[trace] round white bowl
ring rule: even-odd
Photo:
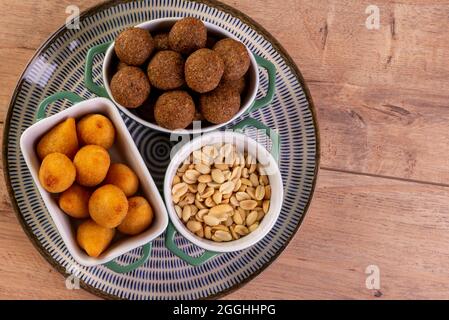
[[[217,252],[231,252],[245,249],[253,245],[262,239],[273,227],[279,216],[283,200],[283,187],[281,175],[276,161],[270,153],[261,144],[241,133],[233,132],[219,131],[202,135],[188,142],[179,149],[173,157],[167,169],[164,182],[164,197],[170,219],[177,231],[194,244],[206,250]],[[261,221],[259,227],[254,231],[240,239],[227,242],[217,242],[203,238],[197,236],[187,229],[176,213],[172,199],[171,188],[173,179],[179,166],[184,162],[193,151],[197,150],[206,145],[214,144],[219,142],[236,144],[239,147],[244,145],[244,150],[256,158],[258,162],[263,164],[266,172],[268,176],[272,191],[269,211]]]
[[[170,130],[162,127],[156,124],[145,120],[131,111],[134,109],[129,109],[119,104],[113,97],[110,87],[110,83],[115,71],[116,63],[118,59],[115,53],[114,46],[115,42],[113,42],[106,51],[102,69],[103,81],[106,90],[109,96],[120,109],[125,114],[139,123],[152,129],[168,133],[196,134],[202,132],[202,133],[212,131],[224,126],[231,122],[246,112],[254,103],[259,85],[259,80],[258,65],[252,52],[248,50],[250,61],[250,66],[247,75],[247,83],[246,92],[241,101],[241,107],[238,113],[231,119],[224,123],[216,125],[210,125],[206,127],[187,129]],[[149,31],[153,34],[160,32],[168,31],[174,23],[182,18],[161,18],[142,23],[136,26]],[[218,38],[228,37],[236,40],[240,40],[227,31],[217,26],[207,22],[204,23],[208,31],[208,35],[214,36]]]

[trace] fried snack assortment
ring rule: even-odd
[[[134,109],[138,116],[169,130],[190,128],[193,121],[202,121],[208,124],[221,124],[227,122],[241,109],[241,95],[245,93],[246,77],[250,64],[250,58],[245,45],[231,38],[218,39],[213,36],[208,36],[207,28],[201,20],[189,16],[176,22],[170,30],[152,35],[146,30],[135,27],[121,32],[116,39],[114,49],[119,60],[110,84],[112,95],[118,103],[127,108]]]
[[[39,181],[44,189],[58,197],[57,201],[61,210],[69,216],[76,227],[76,236],[78,244],[90,257],[97,257],[108,248],[110,244],[117,240],[116,229],[123,235],[132,236],[143,232],[149,228],[153,221],[153,211],[150,203],[140,195],[139,188],[140,184],[138,176],[130,167],[122,163],[112,163],[108,150],[114,145],[116,133],[114,125],[106,116],[99,114],[88,114],[79,119],[69,118],[56,125],[41,137],[36,147],[38,157],[42,160],[39,170]],[[75,222],[82,219],[81,223]]]

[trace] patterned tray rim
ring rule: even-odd
[[[312,116],[316,139],[315,160],[315,167],[310,196],[304,210],[304,212],[299,222],[291,236],[271,259],[264,264],[261,268],[242,281],[222,291],[202,299],[217,299],[227,295],[242,287],[264,271],[270,265],[275,261],[288,245],[296,234],[303,223],[315,193],[315,189],[317,182],[321,155],[320,152],[320,133],[317,118],[317,112],[311,95],[308,87],[299,69],[291,57],[281,44],[262,26],[247,15],[232,7],[217,0],[187,0],[189,1],[201,3],[218,9],[237,17],[242,21],[260,34],[272,44],[273,48],[281,55],[285,62],[295,75],[303,90],[306,96]],[[65,24],[50,35],[36,51],[27,63],[22,72],[16,85],[8,107],[3,133],[2,152],[3,172],[8,195],[15,214],[22,228],[27,236],[31,241],[33,245],[49,264],[65,277],[69,276],[65,269],[55,261],[43,247],[35,235],[26,223],[16,201],[10,180],[9,168],[7,158],[7,152],[10,123],[12,116],[11,112],[23,83],[25,74],[29,67],[35,62],[39,55],[53,44],[56,39],[63,35],[66,31]],[[82,12],[79,17],[80,21],[108,8],[124,3],[132,2],[136,0],[106,0]],[[120,297],[106,293],[91,286],[80,280],[80,287],[88,292],[105,299],[121,299]]]

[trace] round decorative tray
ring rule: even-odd
[[[228,293],[250,280],[276,259],[297,231],[309,206],[316,181],[319,159],[319,136],[312,100],[300,72],[286,52],[271,35],[255,22],[237,10],[215,1],[154,0],[140,1],[116,0],[99,5],[83,13],[80,18],[80,30],[70,30],[63,27],[50,37],[36,53],[19,80],[11,101],[5,125],[3,152],[5,177],[12,203],[25,232],[45,258],[62,274],[73,274],[79,277],[83,288],[104,298],[143,299],[193,299],[212,298]],[[249,115],[276,130],[281,137],[280,168],[284,185],[284,200],[279,219],[268,235],[256,245],[238,252],[220,254],[199,266],[191,266],[170,252],[165,246],[164,234],[154,241],[151,258],[141,267],[131,272],[123,274],[115,273],[103,265],[91,267],[80,266],[70,255],[54,225],[32,179],[19,148],[19,139],[24,130],[33,124],[39,103],[48,96],[61,91],[71,91],[87,99],[95,96],[84,87],[83,77],[85,61],[88,50],[95,45],[112,41],[123,28],[156,18],[193,16],[222,27],[238,37],[251,51],[273,63],[277,69],[276,80],[276,93],[272,104]],[[173,142],[167,135],[154,131],[139,124],[122,113],[125,122],[155,181],[161,189]],[[176,239],[177,246],[192,256],[199,256],[203,251],[178,235]],[[140,248],[119,257],[117,262],[127,264],[140,257]],[[58,101],[48,107],[47,115],[54,114],[70,106],[67,101]],[[101,57],[96,57],[93,66],[93,80],[101,84]],[[258,97],[262,97],[267,93],[268,79],[266,72],[260,71],[261,80]]]

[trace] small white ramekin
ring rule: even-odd
[[[214,252],[231,252],[245,249],[253,245],[265,237],[272,228],[279,217],[283,200],[283,187],[281,174],[276,161],[272,155],[260,144],[251,138],[241,133],[235,132],[219,131],[205,134],[196,138],[179,148],[173,157],[167,169],[164,184],[164,197],[170,219],[176,230],[192,243],[206,250]],[[217,242],[199,237],[191,232],[187,228],[179,218],[176,213],[172,199],[172,181],[179,167],[188,157],[192,152],[201,148],[206,145],[216,144],[221,142],[234,144],[238,146],[243,146],[244,150],[256,158],[258,162],[264,164],[272,190],[269,211],[261,221],[259,227],[251,233],[237,240],[226,242]]]
[[[78,103],[54,115],[39,121],[25,130],[20,139],[20,147],[26,163],[41,196],[69,252],[78,263],[85,266],[92,266],[107,263],[125,253],[139,247],[147,244],[164,232],[168,223],[168,218],[166,208],[161,196],[126,126],[117,109],[112,102],[104,98],[95,98]],[[109,118],[116,128],[116,140],[113,147],[109,151],[111,155],[111,162],[120,162],[125,163],[132,168],[139,178],[141,191],[153,208],[154,215],[154,221],[150,228],[138,235],[121,239],[110,247],[97,258],[90,257],[78,246],[76,238],[76,231],[71,220],[59,207],[56,195],[48,192],[41,185],[38,176],[40,161],[35,150],[39,138],[57,124],[69,117],[78,119],[84,115],[98,112]],[[59,93],[61,98],[69,98],[69,96]]]

